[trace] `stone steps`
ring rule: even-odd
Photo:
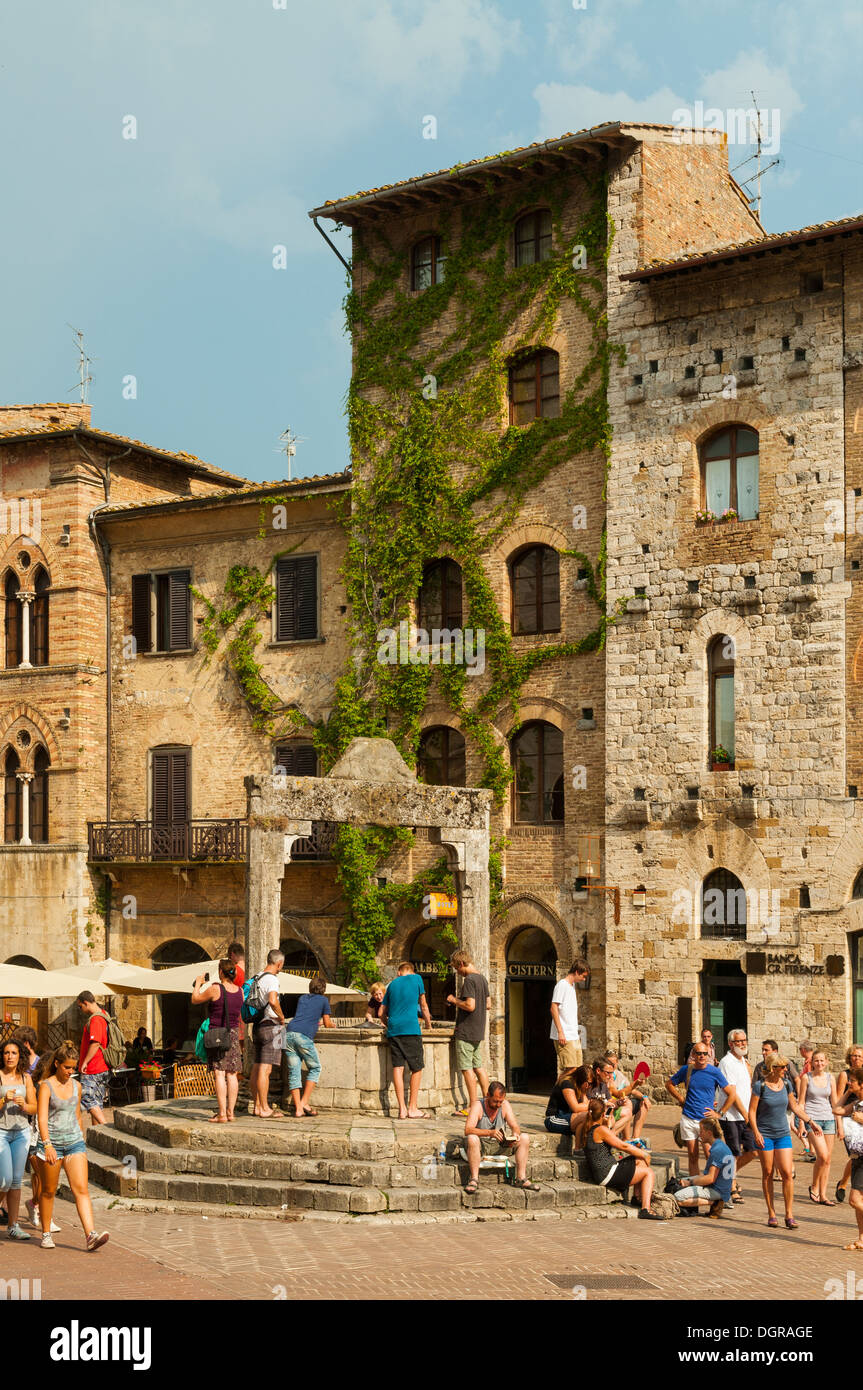
[[[619,1196],[589,1182],[583,1153],[572,1151],[571,1139],[526,1125],[532,1143],[528,1174],[541,1190],[528,1194],[510,1184],[500,1169],[481,1171],[479,1192],[467,1196],[468,1167],[457,1151],[463,1142],[460,1120],[394,1123],[388,1120],[327,1112],[317,1121],[257,1121],[240,1115],[235,1126],[209,1124],[209,1106],[183,1101],[127,1107],[115,1112],[113,1124],[89,1128],[87,1137],[91,1184],[112,1195],[116,1203],[133,1208],[291,1220],[401,1222],[618,1217],[630,1214]],[[676,1166],[674,1159],[653,1159],[660,1187]]]

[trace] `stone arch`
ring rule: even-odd
[[[519,892],[511,895],[506,894],[491,923],[491,963],[504,974],[508,947],[517,932],[526,926],[535,926],[545,931],[553,941],[559,961],[574,951],[564,921],[556,911],[538,895],[527,892]]]
[[[24,548],[31,557],[31,564],[26,574],[33,572],[40,563],[44,566],[52,583],[56,582],[57,570],[59,563],[59,556],[57,550],[48,537],[43,534],[37,543],[33,537],[29,537],[22,533],[0,549],[0,575],[5,580],[5,571],[10,568],[20,580],[22,576],[17,560],[18,553]]]
[[[571,538],[563,528],[538,522],[522,524],[507,532],[492,546],[488,554],[488,571],[504,623],[510,628],[512,619],[512,605],[509,561],[519,551],[530,545],[545,545],[559,552],[570,547]],[[579,563],[573,557],[560,555],[561,594],[563,597],[568,566]]]
[[[536,696],[519,704],[518,723],[520,727],[529,722],[538,721],[549,723],[560,730],[566,738],[574,727],[576,716],[569,708],[560,701],[550,697]],[[508,745],[512,737],[517,730],[513,722],[512,710],[508,707],[496,716],[495,725],[500,732],[503,742]]]
[[[739,707],[747,700],[751,681],[751,633],[742,617],[730,608],[718,607],[706,611],[694,625],[688,637],[688,648],[691,664],[687,678],[687,695],[691,698],[693,711],[697,711],[700,731],[699,757],[705,757],[710,740],[709,719],[709,649],[714,638],[725,634],[734,640],[735,682],[735,705]],[[749,756],[747,742],[751,735],[747,720],[735,720],[736,755],[744,759]]]
[[[863,819],[856,818],[842,838],[833,854],[828,867],[828,907],[833,908],[842,906],[852,901],[852,889],[857,876],[863,866]]]
[[[6,722],[0,730],[0,748],[13,741],[19,729],[24,728],[31,734],[31,743],[29,748],[25,750],[16,749],[21,760],[22,770],[32,770],[30,765],[39,742],[44,743],[50,757],[52,769],[62,764],[62,759],[59,744],[49,721],[37,710],[23,702],[14,706],[6,714]]]
[[[691,830],[683,839],[677,864],[671,875],[677,880],[677,890],[687,893],[686,899],[671,900],[672,920],[683,921],[683,910],[687,909],[691,938],[700,937],[700,902],[701,886],[705,878],[716,869],[725,868],[738,878],[746,891],[748,904],[754,901],[756,910],[747,911],[747,935],[754,932],[754,939],[759,939],[763,927],[764,913],[769,913],[773,902],[771,874],[764,855],[750,835],[725,817],[720,816]],[[759,895],[753,901],[751,894]]]

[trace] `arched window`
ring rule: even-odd
[[[709,701],[709,753],[711,765],[717,770],[733,767],[735,738],[735,696],[734,691],[735,671],[734,640],[723,633],[714,638],[708,649]]]
[[[537,263],[549,259],[552,254],[552,223],[551,212],[546,208],[526,214],[518,219],[515,228],[515,265],[519,266]]]
[[[521,358],[510,365],[509,376],[510,423],[514,425],[525,424],[539,418],[557,418],[560,414],[559,381],[559,358],[556,351],[545,349]]]
[[[545,545],[535,545],[518,552],[510,564],[512,611],[512,632],[517,635],[560,631],[560,589],[559,556],[557,551]]]
[[[863,868],[861,868],[855,879],[852,891],[852,899],[859,899],[863,898]]]
[[[701,902],[701,934],[703,938],[726,939],[745,939],[747,915],[746,893],[740,880],[726,869],[720,868],[709,874],[702,883]]]
[[[755,430],[742,426],[732,426],[712,435],[701,446],[701,507],[719,518],[728,508],[733,509],[741,520],[756,519],[759,513],[759,436]]]
[[[20,768],[20,761],[14,749],[10,747],[6,753],[4,763],[4,839],[6,843],[19,843],[22,832],[22,807],[21,784],[16,775]]]
[[[34,774],[30,789],[30,838],[35,843],[46,843],[49,838],[49,802],[48,795],[50,758],[45,748],[41,745],[36,751],[33,763]]]
[[[447,726],[436,726],[425,731],[421,738],[418,753],[418,771],[426,785],[435,785],[461,787],[466,786],[466,765],[465,740],[460,732]]]
[[[511,758],[515,773],[513,796],[513,819],[517,822],[532,824],[560,823],[564,818],[563,739],[561,731],[548,723],[537,721],[526,724],[511,740]]]
[[[18,598],[19,582],[14,572],[10,570],[7,574],[4,587],[5,599],[5,665],[7,669],[19,667],[22,659],[22,642],[21,605]]]
[[[429,632],[435,630],[453,630],[462,626],[462,574],[459,565],[451,559],[439,559],[425,567],[418,602],[419,626]]]
[[[444,278],[445,256],[443,255],[441,239],[437,236],[429,236],[416,243],[412,249],[411,262],[411,288],[415,291],[422,291],[442,282]]]
[[[35,570],[33,586],[35,597],[30,607],[31,625],[30,651],[32,664],[36,666],[47,665],[49,660],[49,597],[50,579],[44,568],[40,566]]]

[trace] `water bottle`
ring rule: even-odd
[[[441,1137],[437,1158],[440,1164],[445,1164],[447,1155],[446,1154],[446,1137]]]

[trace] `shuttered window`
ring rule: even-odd
[[[182,651],[191,649],[190,571],[180,570],[155,575],[145,574],[132,576],[132,630],[139,653],[154,650],[161,652]],[[155,647],[153,643],[153,615],[152,592],[155,585]]]
[[[22,653],[21,630],[21,605],[17,597],[19,586],[16,576],[10,572],[5,583],[5,665],[7,669],[20,667]]]
[[[151,577],[148,573],[132,575],[132,633],[138,652],[148,652],[152,650],[151,592],[152,584]]]
[[[318,636],[317,559],[314,555],[282,559],[276,565],[276,640],[282,642],[314,639]]]
[[[36,572],[34,587],[36,597],[30,606],[31,620],[31,660],[34,666],[48,665],[49,599],[48,591],[50,586],[49,576],[41,566]]]
[[[318,776],[318,763],[317,754],[313,744],[297,740],[277,746],[275,750],[275,767],[278,774],[288,776]]]
[[[187,821],[189,817],[189,750],[154,752],[152,758],[152,804],[154,825],[168,825]]]
[[[34,760],[34,775],[30,790],[30,838],[35,843],[43,843],[49,840],[48,801],[48,785],[50,760],[46,750],[40,747],[36,752]]]
[[[16,753],[10,748],[6,755],[4,771],[4,839],[6,843],[16,843],[20,841],[22,828],[22,808],[21,785],[16,776],[20,763]]]

